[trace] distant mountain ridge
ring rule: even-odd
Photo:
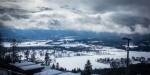
[[[128,36],[132,38],[132,39],[137,41],[142,40],[146,40],[150,41],[150,34],[144,35],[140,35],[136,34],[132,35],[119,34],[111,33],[103,32],[99,33],[86,31],[80,31],[64,30],[40,30],[36,29],[30,30],[32,29],[28,30],[15,29],[9,28],[0,28],[0,31],[2,35],[3,40],[4,39],[12,39],[25,40],[29,39],[30,40],[46,40],[53,39],[51,40],[58,39],[66,37],[72,37],[76,39],[96,39],[105,41],[105,40],[109,41],[107,40],[112,41],[120,41],[122,37],[128,37]]]

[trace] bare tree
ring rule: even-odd
[[[25,53],[26,60],[29,61],[29,57],[30,51],[28,49]]]
[[[31,61],[34,62],[36,61],[36,57],[35,56],[36,54],[34,50],[31,56]]]

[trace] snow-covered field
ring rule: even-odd
[[[64,40],[60,40],[56,42],[54,42],[51,40],[45,41],[43,40],[39,41],[23,42],[18,44],[18,46],[50,46],[55,45],[62,46],[67,48],[72,47],[81,47],[79,46],[85,47],[89,47],[94,51],[88,52],[84,51],[78,52],[69,51],[65,50],[59,51],[55,51],[55,53],[54,54],[54,50],[36,50],[35,53],[36,51],[36,60],[43,61],[44,61],[45,57],[45,55],[46,51],[48,51],[50,54],[50,58],[53,59],[53,62],[51,62],[56,64],[58,62],[61,68],[62,67],[68,69],[66,70],[71,70],[75,68],[85,69],[84,68],[85,63],[86,65],[87,60],[90,60],[93,69],[96,68],[110,68],[110,66],[109,64],[105,64],[97,62],[96,60],[100,58],[126,58],[126,51],[121,49],[117,49],[112,47],[103,46],[97,45],[99,46],[92,45],[88,45],[83,43],[77,42],[69,43],[65,43],[63,42],[67,40],[62,39]],[[150,58],[150,52],[144,52],[130,51],[130,59],[132,56],[137,57],[141,57],[141,56],[146,58]],[[7,42],[5,42],[3,43],[5,47],[10,47],[11,45],[11,43]],[[18,53],[21,55],[22,55],[22,60],[26,59],[25,58],[24,51]],[[32,53],[33,53],[31,49],[30,54],[30,58]],[[50,42],[52,43],[50,44],[45,44],[49,42]],[[41,57],[40,53],[40,51],[43,55]],[[70,39],[68,40],[72,40],[74,39]]]
[[[88,59],[89,61],[90,59],[93,69],[96,68],[110,68],[110,65],[109,64],[105,64],[96,62],[97,59],[100,58],[108,58],[106,57],[113,58],[126,58],[126,52],[122,51],[124,52],[120,51],[122,52],[109,52],[113,54],[105,55],[98,55],[84,56],[78,56],[70,57],[58,58],[57,57],[56,62],[59,62],[61,67],[64,67],[68,69],[69,70],[73,70],[71,69],[77,68],[84,69],[84,66]],[[141,52],[131,51],[130,54],[130,58],[133,56],[138,57],[142,57],[140,56],[148,58],[149,57],[150,59],[150,52]]]
[[[45,43],[47,43],[53,41],[51,40],[38,40],[36,41],[31,41],[25,42],[21,42],[17,44],[18,47],[22,47],[35,46],[52,46]],[[11,47],[12,45],[12,43],[8,42],[4,42],[2,43],[4,47]]]
[[[87,60],[90,60],[93,69],[98,68],[110,68],[110,64],[106,64],[100,63],[96,61],[99,58],[126,58],[126,51],[124,50],[114,48],[110,47],[103,47],[102,49],[106,51],[100,51],[99,53],[97,52],[80,52],[64,51],[66,50],[62,51],[56,51],[56,53],[51,55],[50,56],[51,60],[52,59],[56,61],[51,62],[56,64],[58,62],[61,68],[62,67],[68,69],[66,70],[71,70],[75,68],[85,69],[84,68],[85,63],[86,65]],[[144,52],[130,51],[130,59],[132,56],[137,57],[141,57],[150,58],[150,52]],[[40,56],[39,53],[40,52],[42,51],[45,54],[47,50],[42,50],[44,51],[40,50],[36,50],[36,56],[37,60],[39,60],[44,61],[44,57],[46,56]],[[85,55],[78,56],[75,54],[83,54]],[[51,52],[52,54],[53,50],[48,50],[50,54]],[[22,54],[23,56],[23,53],[19,53]],[[32,55],[32,52],[31,53]],[[25,57],[24,58],[25,60]]]

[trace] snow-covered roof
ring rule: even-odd
[[[43,68],[40,64],[36,64],[31,62],[21,62],[23,63],[19,63],[11,64],[23,70],[30,70],[34,69]]]
[[[65,72],[58,75],[81,75],[78,73],[73,73],[69,72]]]
[[[40,64],[37,64],[33,65],[23,66],[19,67],[24,70],[30,70],[34,69],[43,68]]]
[[[50,70],[45,70],[41,72],[34,74],[35,75],[57,75],[61,73],[61,71],[49,69]]]
[[[14,66],[19,67],[23,66],[32,65],[36,63],[30,62],[23,62],[21,63],[17,63],[13,64]]]
[[[75,73],[67,72],[60,71],[51,69],[46,69],[48,70],[45,70],[39,73],[35,73],[34,75],[81,75],[79,73]]]

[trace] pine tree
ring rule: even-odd
[[[56,68],[54,63],[51,68],[54,69]]]
[[[89,59],[85,65],[84,71],[83,75],[91,75],[92,73],[92,66],[90,62],[90,61]]]
[[[45,65],[48,66],[50,62],[49,63],[50,58],[48,52],[46,52],[45,57]]]
[[[74,69],[72,69],[73,74],[74,73],[77,73],[77,71],[75,67]]]
[[[81,72],[81,69],[79,68],[77,68],[77,72]]]
[[[59,67],[59,63],[56,63],[56,68],[58,71]]]

